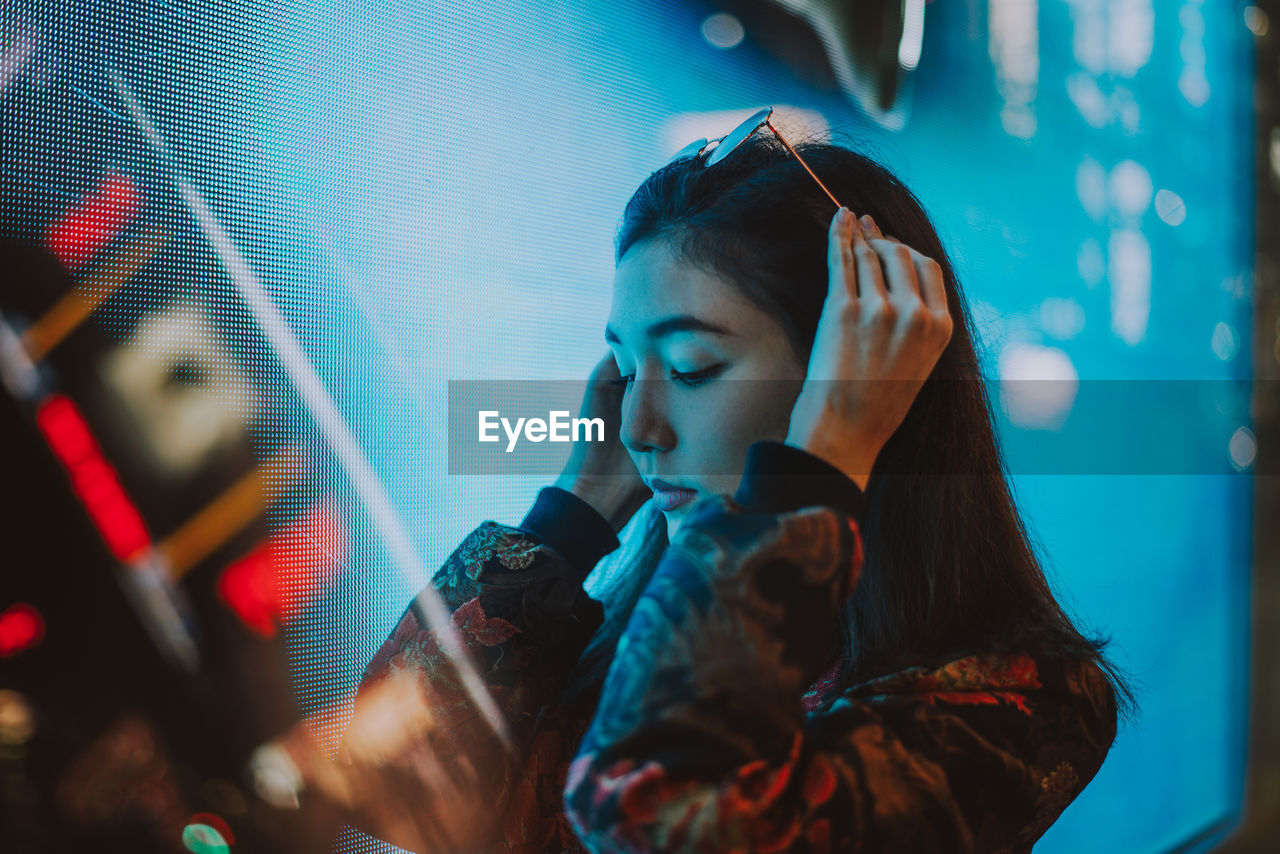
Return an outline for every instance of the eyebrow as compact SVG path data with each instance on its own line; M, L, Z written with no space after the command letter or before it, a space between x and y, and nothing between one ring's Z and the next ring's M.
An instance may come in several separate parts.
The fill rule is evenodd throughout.
M725 327L698 318L692 315L684 314L665 318L650 325L645 332L647 338L654 340L673 334L686 331L695 331L724 336L734 336L733 332ZM604 337L607 343L621 344L620 338L612 327L606 326Z

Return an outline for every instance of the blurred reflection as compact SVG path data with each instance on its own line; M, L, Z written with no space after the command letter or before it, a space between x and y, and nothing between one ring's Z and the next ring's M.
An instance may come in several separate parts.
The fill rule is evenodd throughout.
M479 773L468 756L441 748L446 743L437 740L430 683L409 670L399 670L369 687L355 698L345 738L336 752L325 748L312 721L306 719L280 738L260 748L252 758L255 786L262 797L281 808L319 799L338 807L350 822L384 840L415 851L434 852L460 851L459 840L475 840L484 827L499 832L491 806L479 798Z

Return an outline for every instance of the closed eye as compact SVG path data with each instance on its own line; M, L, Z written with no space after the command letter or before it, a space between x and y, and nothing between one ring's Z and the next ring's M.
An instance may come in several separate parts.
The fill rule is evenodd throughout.
M671 375L672 379L686 386L693 387L700 385L711 378L722 370L723 365L715 365L695 372L684 373L672 370ZM634 381L636 375L631 374L608 380L612 384L625 386Z

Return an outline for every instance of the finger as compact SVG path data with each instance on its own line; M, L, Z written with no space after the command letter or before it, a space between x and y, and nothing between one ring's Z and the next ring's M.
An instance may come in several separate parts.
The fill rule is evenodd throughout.
M888 286L888 298L894 305L904 309L912 309L923 304L910 249L901 243L888 240L882 237L873 237L868 242L881 258Z
M938 316L949 315L949 310L944 278L941 267L934 259L909 246L921 298L930 312ZM885 235L885 239L898 243L902 242L892 235Z
M841 220L848 209L841 207L833 217L829 227L828 246L829 293L846 293L851 298L856 298L858 289L852 249L846 235L847 225Z
M940 265L932 258L913 250L913 259L922 298L929 311L940 317L949 314L949 309L944 279Z
M852 248L859 287L858 298L865 303L870 304L889 301L881 268L880 256L868 242L856 218L852 218L850 223Z

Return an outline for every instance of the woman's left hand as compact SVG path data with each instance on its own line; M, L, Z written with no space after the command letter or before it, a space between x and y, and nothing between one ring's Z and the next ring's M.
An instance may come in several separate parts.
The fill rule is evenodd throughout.
M863 228L848 209L840 208L829 227L829 289L817 329L804 384L793 408L786 442L809 451L840 468L864 489L874 460L903 419L951 337L953 327L941 267L936 261L895 239L882 235L870 217L863 217Z
M619 533L636 511L652 496L652 492L645 484L617 432L611 432L604 442L577 442L563 471L554 485L574 493L593 507L609 522L615 533ZM616 384L620 377L615 358L607 351L593 370L587 385L579 417L590 419L601 419L608 429L621 424L622 387Z

